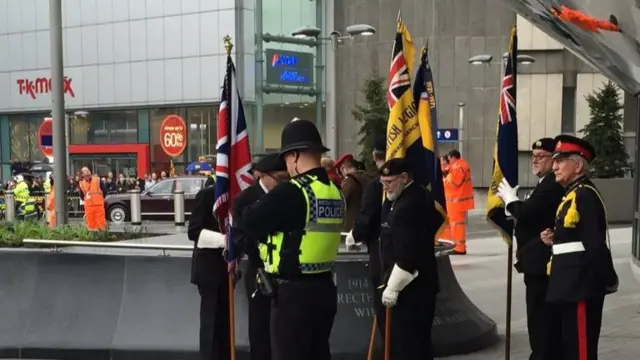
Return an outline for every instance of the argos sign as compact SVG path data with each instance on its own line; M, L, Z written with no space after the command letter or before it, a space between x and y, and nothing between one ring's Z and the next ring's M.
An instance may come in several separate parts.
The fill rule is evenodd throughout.
M273 85L279 85L305 87L313 87L314 54L310 53L270 49L266 49L266 56L268 60L266 74L268 84Z

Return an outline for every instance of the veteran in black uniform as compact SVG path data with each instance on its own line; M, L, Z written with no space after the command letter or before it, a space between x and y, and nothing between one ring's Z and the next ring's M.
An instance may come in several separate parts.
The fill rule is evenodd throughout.
M531 352L529 360L544 360L547 330L545 325L547 316L545 300L548 282L546 267L551 255L551 248L541 241L540 233L548 228L553 228L555 223L556 211L565 192L563 187L556 182L553 172L553 162L552 157L555 147L555 141L551 138L543 138L533 143L531 156L533 173L539 178L538 183L531 193L527 194L524 201L517 198L517 189L512 188L504 178L498 188L497 195L502 198L506 206L506 214L517 219L515 231L517 246L515 267L518 272L523 273L526 292L527 325Z
M413 181L409 164L403 159L391 159L382 165L379 170L386 197L391 203L390 210L382 225L380 240L380 252L383 278L382 289L382 303L387 307L391 307L391 358L395 360L433 359L431 341L431 329L435 311L436 294L439 290L438 275L434 251L433 240L440 225L434 222L441 218L428 191ZM385 319L385 312L378 312L377 319Z
M605 295L617 290L618 281L609 248L606 212L603 202L598 191L588 178L589 164L596 156L595 150L587 141L568 135L556 136L553 169L556 181L567 189L557 212L555 228L543 230L541 237L544 242L552 246L552 257L549 267L549 282L546 299L550 304L550 318L554 321L549 338L550 359L573 360L595 360L598 356L598 344L602 320Z
M264 262L260 255L259 247L264 247L267 242L266 239L254 239L249 237L239 228L244 209L249 205L255 203L260 197L268 192L280 183L288 179L288 175L285 162L278 154L268 154L260 159L254 166L254 175L257 179L256 183L241 192L234 201L233 206L235 239L240 252L247 254L248 260L244 275L245 288L249 304L249 337L251 360L271 360L270 331L270 318L271 298L261 290L257 281L258 269L264 269Z
M319 132L312 122L305 120L295 120L285 126L282 133L280 156L284 158L291 180L280 184L243 210L241 229L249 236L256 239L267 239L267 260L265 268L276 290L271 309L271 334L272 360L331 360L329 340L337 308L337 290L331 273L341 241L341 232L345 210L345 204L340 191L330 180L320 161L322 154L329 150L322 144Z
M363 244L366 244L369 255L369 268L371 283L375 285L370 287L374 293L374 305L377 312L384 311L384 307L381 302L381 299L374 286L381 284L381 269L380 260L379 241L382 219L389 212L390 202L385 200L383 206L383 187L380 181L380 175L376 173L376 177L369 182L364 189L360 210L356 218L356 222L354 228L347 236L345 242L348 248L353 247L359 247ZM386 155L386 136L380 136L374 140L372 157L378 169L384 164ZM384 317L376 319L379 331L383 334L384 328Z
M195 243L192 258L191 282L197 286L201 298L200 311L200 326L199 345L200 359L205 360L218 359L225 360L230 359L229 306L228 280L227 263L222 255L226 243L224 235L220 233L219 225L213 214L213 207L215 196L214 178L208 178L204 188L198 192L195 199L196 203L191 215L188 228L188 238Z

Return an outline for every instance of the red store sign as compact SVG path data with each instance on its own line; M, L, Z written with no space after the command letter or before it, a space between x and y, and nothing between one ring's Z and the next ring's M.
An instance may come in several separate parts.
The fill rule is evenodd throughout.
M16 81L20 95L29 95L32 99L36 99L38 94L46 94L50 93L51 89L51 79L41 77L34 80L28 79L20 79ZM63 85L64 93L69 95L75 98L75 94L72 85L72 78L67 77L65 76L63 80Z

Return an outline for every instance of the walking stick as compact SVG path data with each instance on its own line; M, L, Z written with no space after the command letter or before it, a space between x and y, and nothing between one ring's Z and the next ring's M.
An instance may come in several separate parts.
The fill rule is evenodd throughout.
M385 334L384 355L384 360L390 360L391 358L391 308L387 306L385 316Z
M377 325L377 315L374 315L370 337L370 339L368 351L367 360L373 360L373 354L375 341L375 337Z
M229 272L228 277L228 282L229 304L229 323L230 339L230 360L236 360L235 345L235 312L234 289L234 274L231 272Z
M508 246L507 277L507 284L506 307L506 323L505 346L505 360L510 360L510 345L511 341L510 337L511 333L511 317L512 295L512 285L513 263L513 247L511 242Z

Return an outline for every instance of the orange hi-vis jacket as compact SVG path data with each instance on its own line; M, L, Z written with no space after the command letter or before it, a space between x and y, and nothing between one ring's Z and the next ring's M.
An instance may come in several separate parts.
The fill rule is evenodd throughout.
M447 207L447 212L463 212L471 210L475 208L471 170L466 160L461 158L450 165L448 174L444 182Z
M619 26L610 21L598 19L587 15L580 11L568 8L568 7L561 5L558 9L551 9L552 13L557 17L569 23L571 23L579 27L584 30L598 33L600 29L607 31L618 32L621 30Z
M84 195L84 199L85 207L90 206L104 206L104 195L101 189L100 185L100 181L99 177L93 176L90 182L83 180L79 183L82 191Z

